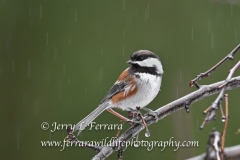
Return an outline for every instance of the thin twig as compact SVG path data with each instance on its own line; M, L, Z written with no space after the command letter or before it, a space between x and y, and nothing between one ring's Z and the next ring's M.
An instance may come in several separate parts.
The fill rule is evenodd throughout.
M203 113L207 113L207 115L204 120L201 126L200 127L201 131L203 129L205 124L207 123L205 122L210 122L210 121L215 119L216 117L216 110L219 109L220 103L221 105L222 98L224 94L225 90L225 88L222 88L219 95L214 102L213 102L211 106L206 109Z
M224 150L225 140L226 134L228 123L228 116L229 118L228 112L229 108L228 110L228 94L225 94L225 98L226 108L225 107L226 111L226 118L223 131L222 134L221 141L222 139L221 146L221 154L222 160L224 159Z
M163 106L159 108L155 111L153 112L157 112L158 120L160 120L173 113L181 109L184 109L186 103L190 105L204 98L209 96L220 92L222 90L218 87L226 81L222 81L207 85L202 85L200 89L193 92L168 104ZM118 146L115 145L120 143L117 142L125 142L125 143L133 138L144 129L144 128L143 124L135 124L132 126L126 131L119 136L119 138L115 139L110 146L105 146L101 148L100 152L96 155L94 156L92 160L99 160L99 159L103 160L105 159L112 154L113 154L118 147ZM227 83L227 84L224 88L227 90L231 90L240 87L240 76L233 78ZM148 126L156 122L156 119L152 116L147 116L143 118L145 119L145 121Z
M240 66L240 61L238 61L238 62L229 72L229 74L225 81L226 82L218 87L220 88L224 87L227 83L232 77L235 72Z
M216 69L223 63L228 59L231 60L233 60L234 55L240 47L240 44L235 48L225 57L210 69L207 71L203 73L201 73L194 78L194 79L190 81L190 87L192 87L197 82L201 79L205 77L207 77Z
M221 91L219 95L216 99L212 104L210 107L210 110L209 108L204 111L204 113L205 113L209 112L208 113L205 119L204 118L204 122L203 125L199 128L202 129L203 129L205 122L208 122L214 119L215 119L216 114L216 110L221 109L221 104L222 99L224 95L225 89L226 84L230 81L232 77L235 72L239 67L240 65L240 60L229 72L229 73L224 83L219 86L219 87L221 90ZM222 120L225 120L225 116L222 114ZM221 114L222 112L223 114L222 110L221 110Z
M221 103L220 105L220 109L222 117L222 122L225 122L226 117L225 117L222 107Z

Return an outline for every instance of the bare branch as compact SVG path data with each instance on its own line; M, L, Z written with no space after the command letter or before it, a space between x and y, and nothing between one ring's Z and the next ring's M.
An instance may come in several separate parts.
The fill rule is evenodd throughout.
M189 105L194 103L204 98L220 92L222 90L219 86L224 83L225 83L225 81L221 81L208 85L204 85L200 87L200 89L193 92L168 104L163 106L159 108L154 112L156 112L158 116L158 120L160 120L164 118L172 113L185 108L186 104ZM93 160L102 160L106 158L111 155L114 151L119 149L119 144L122 145L133 138L144 129L144 125L142 124L135 124L132 126L115 140L110 146L106 146L102 147L99 153L93 157ZM224 88L227 90L231 90L240 87L240 76L233 78L228 82ZM155 121L154 117L152 116L147 116L143 118L148 126L154 123Z
M225 153L224 152L225 140L226 132L228 124L228 116L229 118L228 111L228 94L225 94L225 98L226 108L226 118L223 131L222 134L221 141L222 139L221 146L221 155L222 159L224 159Z
M234 146L225 148L224 152L225 152L226 155L225 160L232 160L236 159L236 160L240 158L240 145L238 145ZM199 155L198 156L187 159L188 160L203 160L206 155L206 153ZM208 160L214 160L216 159L215 154L213 151L210 155Z
M234 55L238 50L240 48L240 44L235 48L225 57L215 65L207 71L203 73L201 73L194 78L194 79L190 81L190 87L191 87L195 84L201 79L205 77L207 77L222 64L227 60L230 59L228 60L233 60Z

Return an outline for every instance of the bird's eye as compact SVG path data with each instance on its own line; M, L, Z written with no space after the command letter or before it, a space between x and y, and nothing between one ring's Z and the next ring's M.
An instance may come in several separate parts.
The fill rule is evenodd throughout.
M139 62L140 61L144 60L144 57L140 56L141 57L138 57Z

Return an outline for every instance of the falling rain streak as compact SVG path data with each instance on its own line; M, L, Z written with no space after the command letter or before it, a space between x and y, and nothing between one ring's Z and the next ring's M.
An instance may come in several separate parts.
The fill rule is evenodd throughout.
M21 149L20 148L20 134L17 134L17 150Z
M124 57L125 46L123 43L123 55Z
M125 0L123 0L123 10L125 10Z
M182 71L180 71L180 84L182 80Z
M233 4L231 2L231 15L233 15Z
M208 31L210 34L211 23L209 19L208 22Z
M46 44L48 47L48 34L47 32L46 39Z
M147 9L145 11L145 23L149 17L149 4L148 2Z
M147 18L149 18L149 4L148 2L147 11Z
M66 71L66 65L64 65L63 68L63 75L65 75Z
M12 61L12 73L14 73L15 69L15 64L13 59Z
M99 68L99 81L102 81L104 76L104 69L103 68Z
M192 28L192 42L193 40L193 26Z
M27 76L30 80L31 76L31 59L30 61L29 59L28 64Z
M211 36L211 47L213 50L214 44L214 36L212 31Z
M197 123L196 127L197 133L199 130L198 121L198 117L197 119Z
M75 9L75 22L77 22L77 9Z
M30 7L29 10L29 16L31 16L32 9Z
M42 5L40 5L40 20L42 17Z
M177 88L177 99L178 97L178 86Z
M235 31L235 35L236 39L235 37L236 40L236 44L238 40L238 32L235 28L234 33Z

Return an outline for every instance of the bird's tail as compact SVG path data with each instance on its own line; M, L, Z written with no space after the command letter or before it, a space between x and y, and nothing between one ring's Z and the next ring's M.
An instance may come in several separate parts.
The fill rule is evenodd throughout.
M78 130L79 130L78 134L77 134L78 136L81 132L83 130L96 118L105 110L109 107L109 103L107 102L108 103L103 103L101 104L93 111L91 113L78 123L77 123L73 129L73 132L77 131Z

